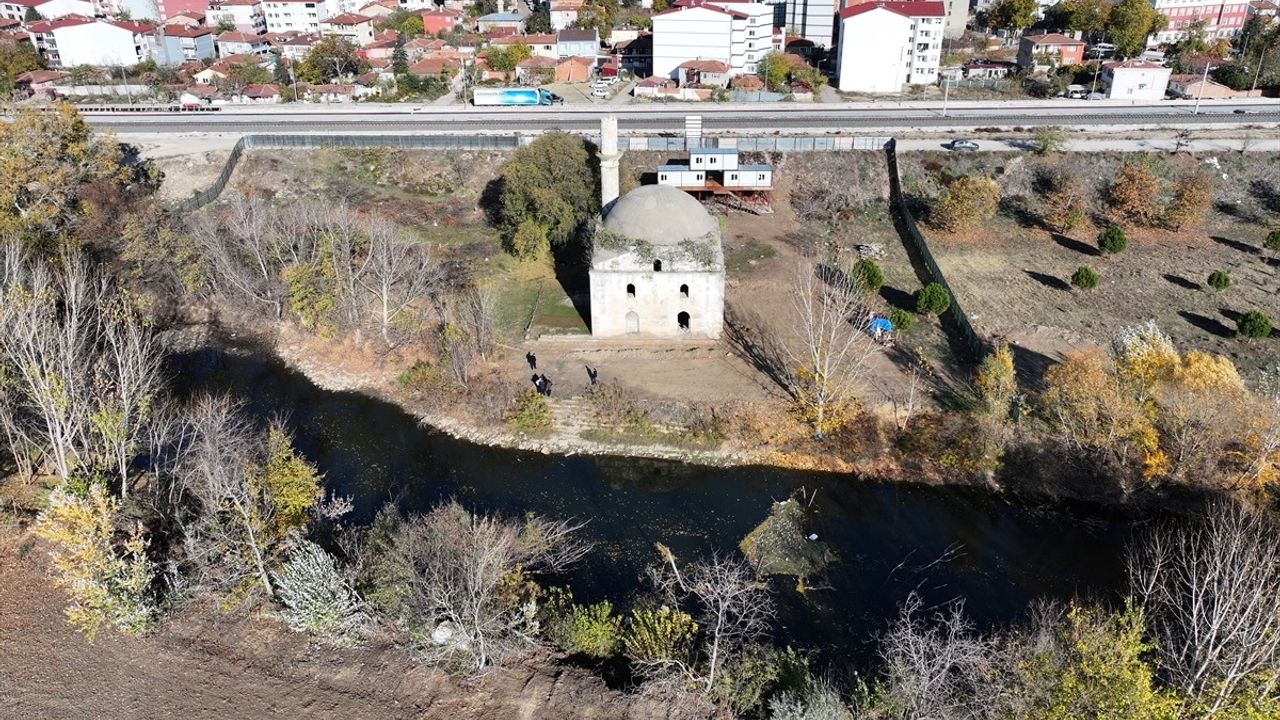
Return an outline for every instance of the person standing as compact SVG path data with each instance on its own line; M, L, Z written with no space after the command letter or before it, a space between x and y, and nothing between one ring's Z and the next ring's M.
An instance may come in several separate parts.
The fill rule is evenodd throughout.
M537 370L537 362L536 355L530 351L526 353L525 358L531 370Z

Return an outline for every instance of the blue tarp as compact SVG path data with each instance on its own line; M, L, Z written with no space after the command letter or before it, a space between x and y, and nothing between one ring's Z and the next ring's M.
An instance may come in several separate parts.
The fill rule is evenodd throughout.
M889 333L893 331L893 324L889 319L882 317L875 317L870 324L870 331L874 333L878 331Z

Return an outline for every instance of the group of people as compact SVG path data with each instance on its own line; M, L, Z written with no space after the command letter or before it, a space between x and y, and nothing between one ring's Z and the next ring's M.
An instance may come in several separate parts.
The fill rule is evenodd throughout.
M545 374L534 373L531 377L531 381L539 394L546 397L550 397L553 383ZM598 381L599 373L598 369L594 369L586 365L586 371L591 385L595 386ZM535 354L531 352L527 352L525 358L530 370L537 370L537 359Z

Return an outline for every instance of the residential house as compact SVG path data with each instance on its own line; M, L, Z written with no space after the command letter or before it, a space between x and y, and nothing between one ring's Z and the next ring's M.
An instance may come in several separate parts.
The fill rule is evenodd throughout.
M1253 0L1249 4L1247 12L1249 16L1258 15L1267 18L1275 18L1280 10L1280 5L1270 0Z
M0 18L25 21L28 10L35 10L44 20L52 20L69 16L93 17L96 13L93 3L86 0L4 0L0 5Z
M373 41L369 44L363 47L360 52L367 59L375 59L382 58L389 59L393 54L398 41L398 34L393 30L389 29L375 35Z
M158 29L154 36L155 49L153 58L159 65L174 66L187 62L214 58L216 53L213 28L205 27L184 27L176 25L165 25Z
M555 81L562 83L580 83L589 81L595 66L595 57L572 56L559 59L555 68Z
M272 41L272 47L279 51L280 57L293 61L301 61L310 51L313 45L319 41L320 37L318 33L301 33L286 37L282 37L277 41Z
M154 0L158 11L154 18L171 18L192 13L206 14L209 0ZM138 18L147 16L134 16Z
M405 43L404 47L408 60L412 62L426 56L435 54L445 49L447 46L444 41L439 39L421 37L423 38L416 38Z
M938 79L946 9L943 3L936 0L917 0L899 1L887 0L882 2L865 3L840 10L837 38L837 62L838 88L844 92L898 93L907 85L934 85Z
M577 56L595 58L599 53L600 46L598 34L595 29L581 29L571 28L558 31L556 35L556 41L558 56L562 58Z
M1058 33L1023 36L1020 40L1017 62L1019 67L1029 69L1034 73L1047 72L1059 67L1083 64L1086 44L1080 40Z
M1159 100L1164 98L1169 85L1172 70L1157 63L1141 60L1103 62L1101 78L1106 88L1106 96L1110 99L1143 100Z
M634 76L644 78L653 75L653 34L645 33L633 40L615 43L611 51L611 57L616 58L616 65L618 69L628 71Z
M580 8L584 5L584 0L551 0L548 10L552 27L557 31L572 27L577 22Z
M544 56L535 55L519 62L516 68L516 80L525 84L539 84L554 77L555 71L558 64L558 59Z
M681 87L672 78L660 76L652 76L636 83L632 90L633 97L648 97L669 100L694 101L701 101L710 99L712 93L710 89Z
M977 59L964 64L962 68L962 76L966 79L976 79L987 80L1002 79L1018 70L1018 65L1013 62L984 59Z
M221 0L210 6L208 13L208 23L216 28L222 26L232 26L237 32L260 35L267 32L266 20L261 0Z
M237 31L227 31L216 37L215 42L218 57L243 54L250 55L267 55L271 46L265 36Z
M356 98L373 93L372 89L352 84L318 84L307 86L305 91L307 100L311 102L338 103L346 103L353 102Z
M730 79L730 68L726 63L716 60L691 60L680 64L676 69L676 78L681 86L690 85L712 85L720 87L727 87Z
M133 65L151 58L151 34L154 29L151 25L122 21L110 21L71 16L56 20L34 23L29 28L33 43L51 67L71 67L79 65L108 66L124 66Z
M507 47L520 44L528 46L531 56L555 59L561 56L557 48L557 37L553 34L514 34L497 38L491 41L491 45L497 47Z
M482 33L492 32L496 30L507 30L511 32L518 33L523 31L524 21L518 13L500 13L491 13L477 18L476 23L477 30Z
M263 9L268 34L292 31L315 33L319 31L319 23L330 15L326 4L327 0L264 0Z
M206 12L190 10L165 17L164 22L165 25L174 25L188 27L196 27L206 25Z
M281 94L278 85L267 83L269 84L249 84L244 87L239 96L240 102L247 104L273 104L281 101Z
M461 68L461 64L454 59L439 57L426 57L410 65L409 70L410 74L421 77L435 77L443 79L448 79L454 76Z
M1205 22L1205 39L1209 41L1219 38L1233 38L1240 32L1250 13L1250 0L1149 0L1156 11L1167 18L1168 23L1165 29L1152 35L1147 41L1151 45L1172 43L1183 39L1189 27L1199 21Z
M25 93L29 97L45 99L57 98L56 82L70 76L65 72L50 70L33 70L19 74L14 81L15 88L18 92Z
M191 78L196 85L214 85L227 78L230 74L230 69L234 66L248 64L261 64L263 60L262 56L252 55L232 55L220 59L209 66L193 74Z
M461 24L463 13L457 10L446 8L442 8L423 11L419 13L423 21L424 31L431 35L438 35L443 32L452 32Z
M400 11L398 3L394 0L375 0L357 8L355 12L364 16L376 18L390 16Z
M361 48L373 42L374 36L373 18L353 13L344 13L320 21L320 35L325 36L332 36L344 39Z
M656 76L673 77L677 67L686 60L719 60L729 66L731 75L755 74L758 61L771 51L781 50L783 34L775 31L773 6L760 3L732 2L725 0L677 0L676 7L654 14L651 19L653 28L653 60L652 71Z
M1205 83L1203 74L1180 74L1170 76L1168 91L1172 95L1186 99L1202 98L1207 99L1229 99L1245 97L1262 97L1262 90L1236 90L1216 82L1211 76Z
M213 100L219 96L219 90L211 84L189 86L181 89L179 97L179 102L184 105L207 105L211 104Z

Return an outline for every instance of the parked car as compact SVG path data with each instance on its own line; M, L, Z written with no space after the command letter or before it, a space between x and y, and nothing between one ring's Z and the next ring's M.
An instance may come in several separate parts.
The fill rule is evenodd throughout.
M952 151L976 151L979 149L979 145L973 141L965 139L953 139L946 147Z
M605 86L594 86L591 95L598 98L608 98L610 94L608 88Z

